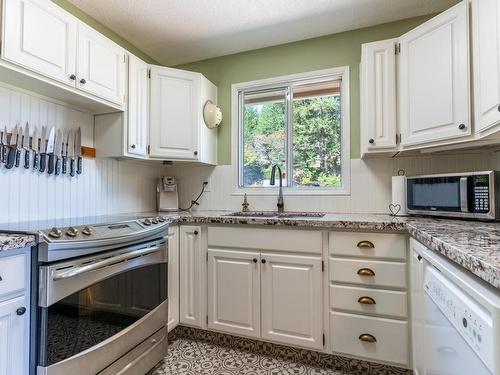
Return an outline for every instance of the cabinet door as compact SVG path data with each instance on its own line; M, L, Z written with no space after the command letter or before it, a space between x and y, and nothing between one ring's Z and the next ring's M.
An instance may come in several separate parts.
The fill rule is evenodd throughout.
M260 254L256 252L228 251L208 249L208 328L235 334L253 337L260 337Z
M0 303L0 375L27 375L29 371L29 305L25 296L21 296ZM22 307L26 308L26 312L19 316L16 310Z
M282 343L314 349L319 349L323 348L322 337L323 331L322 326L323 318L322 295L322 266L320 257L278 255L267 253L261 253L261 292L262 338Z
M169 227L168 242L168 308L168 331L172 330L179 324L179 226Z
M197 327L202 327L204 318L203 297L205 293L202 272L204 271L203 267L206 263L202 253L201 232L201 227L197 226L180 226L180 248L179 252L180 264L180 323Z
M128 109L127 152L130 154L145 157L147 152L147 133L149 122L149 92L148 65L143 61L133 55L128 55L129 66L128 81Z
M119 46L112 41L88 26L80 22L78 25L78 42L77 87L81 90L117 104L123 104L124 100L125 76L125 51Z
M467 136L471 134L469 92L468 7L467 0L462 2L428 21L400 38L399 82L400 86L398 91L400 123L402 135L401 144L407 146L429 143L436 141Z
M71 86L75 87L75 79L69 78L76 73L77 19L51 2L43 0L4 0L4 13L3 17L4 27L2 42L2 57L6 60L22 66L33 71Z
M198 151L199 122L201 108L200 99L200 74L176 69L153 66L151 70L151 83L150 144L150 157L171 159L198 160Z
M396 58L395 53L396 39L391 39L366 44L362 44L361 70L361 110L362 148L364 152L368 152L381 149L387 149L396 148Z
M474 96L475 128L476 132L480 132L500 123L500 7L500 1L496 0L479 0L472 2L472 23L474 71Z

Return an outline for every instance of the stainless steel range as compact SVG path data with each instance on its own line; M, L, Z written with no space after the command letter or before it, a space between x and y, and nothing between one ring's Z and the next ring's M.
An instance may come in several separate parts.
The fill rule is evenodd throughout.
M58 375L103 374L144 374L165 356L167 348L167 329L168 301L167 297L168 221L163 217L112 217L70 220L71 225L54 227L38 232L43 240L38 249L39 270L37 336L37 374Z

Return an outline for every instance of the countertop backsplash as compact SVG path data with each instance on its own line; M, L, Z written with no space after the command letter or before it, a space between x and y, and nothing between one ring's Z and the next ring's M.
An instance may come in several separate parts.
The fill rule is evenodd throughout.
M108 214L154 210L156 206L156 196L155 189L157 177L165 174L163 166L156 163L145 166L145 162L122 161L111 159L93 159L83 158L83 173L71 178L68 174L56 176L21 167L8 170L0 164L0 183L3 203L0 212L0 223L6 223ZM36 95L13 88L2 83L0 87L0 126L10 129L18 123L23 126L28 120L32 132L34 126L55 126L62 129L67 127L76 128L80 126L82 130L82 145L93 147L93 139L94 123L92 115Z
M422 174L500 169L500 153L475 153L464 152L446 155L407 156L389 159L385 158L364 159L351 159L351 190L350 195L309 195L304 200L304 195L285 196L285 210L292 211L318 211L342 213L389 213L388 206L391 200L391 176L397 175L399 170L404 170L407 175L418 175ZM233 167L229 165L213 167L189 167L173 165L165 168L166 175L172 175L177 178L179 186L180 201L183 206L189 205L191 200L198 195L203 181L209 180L209 189L200 200L200 205L195 209L202 210L240 210L243 199L243 195L233 195ZM251 210L275 210L277 194L253 196L249 193L248 200Z

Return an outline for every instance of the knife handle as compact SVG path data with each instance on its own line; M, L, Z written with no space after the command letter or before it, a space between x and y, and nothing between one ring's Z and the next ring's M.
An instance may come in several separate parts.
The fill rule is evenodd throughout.
M15 166L16 168L19 167L20 163L21 151L22 150L16 149L15 156Z
M39 171L43 173L45 171L46 165L46 158L47 154L43 153L41 153L39 163L40 161Z
M39 167L39 158L40 154L35 151L34 153L33 162L33 169L37 170Z
M80 175L82 172L82 158L83 157L79 156L77 158L77 168L76 173Z
M25 150L24 157L24 167L25 169L29 169L30 159L30 152L29 150Z
M54 171L54 155L55 154L51 153L49 154L48 155L48 174L52 174Z
M15 161L16 149L15 147L11 147L8 151L7 157L6 168L9 169L13 168Z
M59 157L55 157L55 172L54 172L56 176L60 174L61 166L61 159Z
M75 176L75 161L72 157L72 159L70 159L70 176L73 177Z
M0 161L1 163L5 163L5 147L2 143L0 146Z
M67 172L67 158L66 156L62 156L62 174L66 174Z

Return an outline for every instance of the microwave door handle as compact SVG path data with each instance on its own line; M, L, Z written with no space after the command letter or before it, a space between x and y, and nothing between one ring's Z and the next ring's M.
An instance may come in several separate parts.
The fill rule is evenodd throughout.
M158 246L152 247L139 249L108 258L98 262L83 266L79 267L72 268L72 269L54 273L52 280L56 281L73 277L98 269L108 266L123 262L130 259L151 254L157 252L161 248Z
M461 177L460 180L460 204L461 212L468 212L468 193L467 188L468 190L468 183L467 185L468 178L466 177Z

